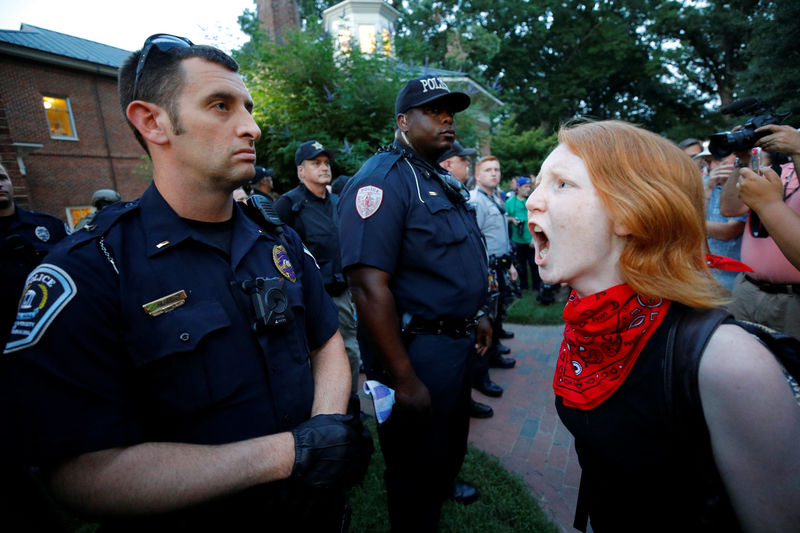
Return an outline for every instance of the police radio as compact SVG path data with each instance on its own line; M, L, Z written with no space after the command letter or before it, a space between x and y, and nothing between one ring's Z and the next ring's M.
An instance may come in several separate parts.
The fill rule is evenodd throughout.
M244 292L250 295L255 315L252 325L252 329L258 332L270 327L285 325L293 319L293 314L290 308L283 278L277 277L273 278L259 277L252 280L243 281L240 286Z

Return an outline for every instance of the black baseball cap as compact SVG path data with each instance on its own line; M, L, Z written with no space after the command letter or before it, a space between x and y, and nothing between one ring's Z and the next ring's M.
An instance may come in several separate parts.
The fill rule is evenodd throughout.
M441 78L436 76L424 76L408 81L396 98L395 110L396 114L404 113L412 108L421 106L432 101L441 99L450 103L450 110L454 113L462 111L470 105L471 100L467 94L460 92L452 92Z
M330 160L333 160L335 157L333 152L325 148L322 144L315 140L309 140L300 145L295 154L295 163L298 167L304 161L313 159L323 153L327 155Z
M253 185L259 182L263 179L267 177L272 177L274 174L274 170L270 168L271 169L266 169L261 166L255 166L255 175L251 179L249 183Z
M465 148L456 140L451 147L439 157L438 162L441 162L455 156L460 156L464 157L476 154L476 150L473 148Z

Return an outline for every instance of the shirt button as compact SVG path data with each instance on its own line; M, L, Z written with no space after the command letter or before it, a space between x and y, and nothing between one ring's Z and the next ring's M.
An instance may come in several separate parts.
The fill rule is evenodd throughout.
M190 337L190 335L188 332L184 332L179 335L179 339L184 342L185 342L189 341Z

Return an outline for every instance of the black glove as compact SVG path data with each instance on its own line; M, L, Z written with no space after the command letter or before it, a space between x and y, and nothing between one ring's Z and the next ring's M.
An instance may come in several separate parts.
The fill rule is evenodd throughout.
M322 414L314 417L295 428L292 432L295 442L295 459L291 478L311 487L338 487L348 489L361 482L367 470L374 447L371 434L358 418L349 415L333 414Z

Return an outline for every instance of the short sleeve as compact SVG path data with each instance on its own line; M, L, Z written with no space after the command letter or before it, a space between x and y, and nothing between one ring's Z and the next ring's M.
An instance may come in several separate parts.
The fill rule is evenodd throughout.
M295 231L287 228L285 232L290 241L293 250L292 257L300 261L302 256L303 286L303 297L306 310L306 333L310 351L320 347L335 334L338 329L338 310L325 289L321 273L313 256L302 243L299 237Z
M402 186L402 175L395 167L385 177L375 178L371 176L365 176L345 190L338 204L340 219L339 228L343 269L358 265L373 267L391 274L395 272L402 243L408 202Z
M28 464L45 464L93 451L132 444L141 440L142 428L128 398L134 393L130 381L132 373L121 345L116 282L111 266L99 256L92 245L82 247L82 253L69 254L62 247L33 271L29 277L7 348L0 361L0 407L5 412L2 421L4 435L11 435L10 446L14 454Z

